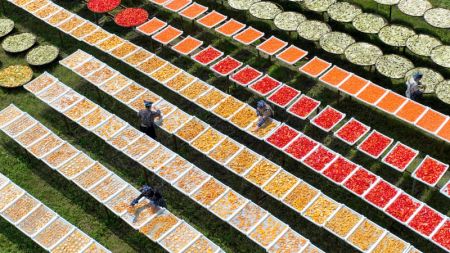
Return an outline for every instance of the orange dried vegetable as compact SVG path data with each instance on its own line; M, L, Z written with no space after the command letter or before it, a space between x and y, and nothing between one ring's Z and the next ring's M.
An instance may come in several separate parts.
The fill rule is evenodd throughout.
M262 138L272 131L280 125L279 122L278 122L271 120L267 120L259 129L254 132L251 133L255 135L258 137ZM253 126L254 128L257 124L257 122L255 122L254 121Z
M308 242L307 240L293 231L293 230L289 229L286 233L284 233L268 251L270 253L293 253L300 252L300 251Z
M206 206L210 205L213 201L217 199L221 194L225 192L226 188L226 187L221 184L219 184L217 180L213 179L211 179L203 185L194 195L193 198L202 204Z
M90 34L91 33L97 29L97 27L93 24L89 22L87 22L74 29L71 33L71 35L76 38L80 38Z
M210 109L224 99L226 95L222 92L221 91L216 89L211 89L213 90L209 91L203 95L198 98L197 98L196 102L207 109Z
M35 15L41 19L44 19L55 13L61 9L60 7L53 4L50 4L38 10L35 14Z
M184 253L195 253L199 252L210 253L216 252L218 248L213 244L207 240L203 237L201 237L194 243L185 250Z
M220 163L224 163L225 162L239 150L240 146L239 146L229 138L228 137L209 153L209 156Z
M174 159L163 166L158 170L157 174L168 181L171 182L176 179L183 173L187 170L193 166L184 159L177 155Z
M58 171L68 178L71 178L85 169L89 166L93 164L93 162L88 156L83 153L81 153L58 169Z
M22 111L16 107L11 105L0 111L0 127L1 127L11 122L17 118L22 114Z
M110 208L115 212L119 214L121 214L127 210L131 203L133 199L134 199L141 193L131 186L129 186L126 188L106 203L106 205Z
M384 231L369 221L368 220L364 220L358 227L350 236L348 239L349 242L356 246L364 251L368 250L379 238L382 234L383 232Z
M32 1L23 8L27 10L27 11L32 13L49 3L49 1L47 0L35 0L33 1Z
M245 203L245 199L233 191L231 191L226 194L212 206L211 206L210 210L215 214L221 218L223 219L227 219L231 215Z
M52 102L50 105L56 109L62 111L79 101L82 97L76 92L72 90L70 90L61 97Z
M312 244L311 243L301 252L304 253L321 253L324 252L320 250Z
M15 185L11 183L10 182L7 186L3 187L0 191L0 210L2 209L9 204L17 197L24 192L24 191Z
M255 204L250 202L241 210L230 220L230 223L238 228L243 231L246 232L260 221L267 213L268 212L264 210Z
M174 76L179 72L180 72L180 69L175 66L171 64L167 64L165 65L153 73L152 72L151 77L160 82L164 82L170 78Z
M92 189L91 188L90 193L94 196L95 196L102 201L106 200L109 197L114 194L119 190L127 184L122 180L122 179L115 175L113 175L103 181Z
M122 120L116 116L114 116L111 118L101 126L96 129L95 132L97 135L105 139L106 140L108 140L113 136L121 129L127 124Z
M75 69L74 71L78 74L84 77L93 72L101 68L104 64L99 61L95 59L91 59Z
M296 210L300 212L308 205L319 192L319 191L311 187L305 183L302 182L294 188L286 197L284 200L284 202L292 207Z
M156 149L152 150L149 154L140 160L140 162L143 166L152 171L153 171L158 168L167 161L174 156L174 153L172 152L168 149L161 145L156 148Z
M211 128L207 130L192 142L191 145L196 148L203 152L207 153L209 151L216 145L225 138L224 137L223 135L222 135L217 131Z
M65 221L61 218L58 218L38 234L36 236L34 239L38 242L43 246L48 248L48 247L52 246L61 239L68 234L73 227L73 226Z
M136 129L130 126L129 126L114 137L109 141L111 145L120 150L126 147L128 144L137 139L140 134Z
M59 83L54 83L47 89L38 95L39 98L48 103L53 101L56 98L67 91L68 89L68 87Z
M84 41L91 44L95 44L102 40L106 39L106 38L111 36L111 35L102 29L98 29L87 36L83 38Z
M6 133L12 136L14 136L23 131L30 126L36 122L37 121L30 116L26 114L11 122L7 127L6 127L2 130Z
M33 199L30 195L26 194L21 197L5 210L2 213L3 216L8 219L13 223L16 222L29 213L35 207L39 204L39 202Z
M150 101L154 103L161 101L161 97L160 97L156 94L148 90L147 89L144 93L130 103L129 106L137 111L144 109L145 109L144 101Z
M372 252L375 253L389 253L404 252L408 246L405 242L391 234L388 234L381 240L373 250Z
M66 143L56 150L52 152L44 158L44 161L54 168L59 166L66 161L74 156L78 151L79 150L75 149L71 144Z
M89 237L83 234L78 230L76 230L71 234L62 242L58 244L55 248L50 251L53 253L61 253L74 252L78 252L86 246L91 240Z
M84 20L76 16L71 17L73 18L69 18L69 19L58 26L61 30L65 32L69 32L73 30L76 27L80 25L84 22L85 22Z
M162 240L159 242L163 245L171 252L179 252L197 237L199 233L185 223L182 223L172 231Z
M307 218L308 217L316 223L321 225L325 223L325 222L333 213L339 206L336 202L330 200L322 195L316 199L312 205L307 208L304 214Z
M42 124L38 124L27 130L15 138L17 142L18 142L24 146L27 146L46 134L50 132L46 129L44 127Z
M142 63L137 67L138 69L139 70L147 74L149 74L161 67L167 63L166 61L156 56L154 56Z
M287 173L287 172L283 170L275 176L265 187L264 185L264 190L279 198L283 196L287 192L298 182L298 179L294 176Z
M105 251L98 243L94 243L90 245L87 249L82 252L84 253L107 253L107 251Z
M246 171L257 161L259 157L253 153L251 153L248 149L244 149L230 161L228 162L227 166L233 170L235 172L240 175Z
M195 78L191 76L184 72L181 72L181 73L177 75L166 83L166 85L176 91L178 91L185 87L187 85L191 83Z
M61 144L62 144L62 140L57 137L56 135L52 134L50 134L28 148L31 153L37 157L40 157L44 155Z
M79 122L80 125L88 129L91 129L97 126L108 118L111 114L105 110L101 108L98 108L96 109L88 114L89 115L84 116Z
M39 76L25 86L27 89L28 90L34 94L35 94L47 87L56 81L56 79L50 75L46 73L44 73ZM66 57L65 61L67 59Z
M245 178L251 182L255 183L256 185L261 186L281 168L278 166L266 159L263 159L254 166L245 176Z
M176 109L174 112L164 118L161 127L167 131L167 132L171 133L181 126L189 120L189 115L185 113L179 109Z
M108 80L100 86L100 89L107 93L111 95L132 82L131 80L120 74L117 75Z
M210 88L208 85L201 81L197 81L184 88L181 92L180 90L180 95L184 96L185 98L193 100L206 91Z
M114 70L108 67L103 67L103 68L93 73L87 77L87 80L91 82L92 84L97 85L97 86L101 84L105 81L112 77L117 71Z
M62 10L53 15L49 18L47 20L48 23L54 26L55 26L63 21L67 19L72 15L71 13L67 11L62 9Z
M184 176L177 181L176 186L186 193L189 194L202 183L207 179L207 175L202 171L195 167L191 169L184 175Z
M20 229L24 231L28 234L31 235L35 233L43 227L54 217L55 217L55 214L51 212L48 208L43 205L41 205L26 218L17 225Z
M221 102L221 103L212 111L225 119L227 119L228 118L240 108L241 108L244 103L235 98L231 96L229 96Z
M13 0L12 2L18 6L23 6L31 2L33 0Z
M139 159L140 157L146 153L151 149L156 146L157 143L149 137L148 137L144 135L134 142L127 147L124 152L130 157L135 160Z
M137 49L137 46L129 42L125 42L125 43L119 46L112 51L111 54L118 58L122 58L128 55L133 52Z
M139 203L132 207L127 203L128 207L126 212L122 216L122 218L133 226L135 227L139 227L146 223L150 218L158 212L159 208L156 207L151 204L148 200L143 200L145 201L140 201Z
M106 39L99 43L98 47L102 50L105 51L109 51L115 48L121 44L123 43L123 39L115 35L114 35Z
M237 126L241 128L245 128L251 123L256 120L257 116L255 110L249 106L246 106L240 110L234 115L231 118L231 122Z
M267 246L276 239L287 226L283 223L274 218L271 214L270 216L257 226L250 235L250 237L257 241L264 246Z
M80 175L75 178L74 181L78 183L83 189L86 189L93 185L97 182L104 178L108 173L109 171L102 165L98 163L97 163L91 167Z
M165 233L174 227L178 222L179 221L177 217L167 211L162 212L164 213L159 214L146 224L142 227L140 228L140 232L148 236L153 240L157 240Z
M200 122L199 120L194 118L188 122L176 132L177 136L188 142L192 140L197 136L203 131L206 129L205 125Z
M325 227L326 227L338 235L338 236L345 237L361 219L361 216L355 213L348 208L347 207L343 207L326 223Z
M125 57L125 62L133 66L135 66L143 62L147 59L153 55L144 49L140 49L132 54L126 58Z
M72 120L76 121L78 120L88 112L95 108L96 105L92 102L86 99L83 99L70 109L67 111L63 113Z
M92 56L81 50L78 50L62 60L61 61L60 63L65 66L72 69L84 62L92 57ZM50 78L51 81L56 80L52 77L48 76L47 78ZM45 75L41 75L39 78L44 76Z
M125 103L127 103L138 96L138 95L143 93L145 90L144 88L135 83L132 83L114 95L115 98Z

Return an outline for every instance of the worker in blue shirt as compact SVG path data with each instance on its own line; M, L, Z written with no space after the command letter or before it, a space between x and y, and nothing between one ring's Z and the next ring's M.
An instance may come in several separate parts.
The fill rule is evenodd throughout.
M256 131L264 125L264 124L267 120L268 119L273 116L274 112L270 105L265 102L266 101L261 100L257 102L256 111L257 117L258 115L258 120L256 125L252 130L252 131Z
M132 201L130 205L133 206L137 204L138 203L140 199L144 197L148 199L152 205L160 207L166 207L166 204L163 198L161 193L156 189L153 189L151 186L147 185L143 185L139 190L141 193L137 198Z

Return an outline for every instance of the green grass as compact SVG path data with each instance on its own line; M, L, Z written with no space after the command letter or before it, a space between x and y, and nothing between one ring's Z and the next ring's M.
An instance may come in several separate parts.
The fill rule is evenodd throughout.
M115 252L161 252L161 248L134 231L126 224L104 208L75 185L33 158L29 158L23 150L2 133L0 139L0 163L8 165L0 167L0 171L91 236ZM261 143L222 120L208 113L127 66L102 53L66 36L61 44L56 30L8 4L7 16L17 21L19 31L32 31L40 36L40 42L45 41L59 45L65 56L80 47L168 100L187 112L200 118L226 134L285 167L289 171L315 186L334 199L349 206L408 241L412 242L425 252L440 252L435 246L344 190L313 173L303 166L270 147ZM337 103L335 93L288 69L255 56L254 52L240 48L229 41L183 22L183 27L198 37L209 41L222 50L252 65L269 72L276 78L288 83L326 104L330 104L404 143L449 163L450 147L431 138L393 119L387 121L385 115L347 99ZM13 102L23 110L28 112L63 138L108 166L113 171L135 186L143 184L142 168L107 145L102 141L72 123L66 124L65 118L23 90L8 90L0 89L0 109ZM350 246L321 229L238 177L219 166L181 142L176 146L173 139L160 132L161 141L181 155L235 190L268 210L328 252L355 252ZM208 237L229 252L262 252L260 248L244 236L154 176L149 175L148 180L162 188L168 202L170 211L185 219ZM276 117L281 120L286 119L292 125L335 150L368 168L444 213L449 214L450 206L447 199L437 192L419 183L413 191L414 182L408 175L399 173L359 153L302 121L287 117L285 113L277 110ZM46 68L34 69L38 72L49 71L73 88L129 122L136 125L136 119L129 109L97 91L90 85L56 63ZM257 98L245 90L234 86L226 79L214 77L210 71L195 64L190 60L164 49L157 54L223 90L228 90L235 96L244 101L253 103ZM40 248L6 222L0 219L0 252L38 252ZM109 19L104 25L105 29L119 34L146 48L153 47L151 40L116 27ZM24 55L7 55L0 49L0 56L3 66L24 62ZM76 2L60 2L65 6L92 20L93 16ZM172 15L145 5L149 10L161 17L173 19ZM175 19L175 26L181 26L180 22ZM142 1L132 1L135 6Z

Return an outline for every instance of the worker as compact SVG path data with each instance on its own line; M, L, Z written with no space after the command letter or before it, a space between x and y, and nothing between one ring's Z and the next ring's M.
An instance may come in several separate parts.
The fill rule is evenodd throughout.
M422 93L421 89L423 89L423 88L421 81L422 77L423 79L423 74L419 72L416 72L406 83L407 88L406 91L406 97L410 98L412 100L416 101L416 100L421 98L422 97Z
M157 189L153 189L151 186L147 185L143 185L139 190L141 193L137 198L132 201L130 205L132 206L136 205L139 201L140 199L144 197L148 199L152 205L160 207L166 207L166 204L163 198L161 193Z
M256 131L264 125L264 124L267 120L268 119L273 116L274 112L270 105L265 102L266 101L261 100L257 102L256 111L257 117L258 115L258 120L256 125L257 126L253 127L252 131Z
M160 110L154 106L152 102L148 101L144 101L144 103L145 109L143 109L138 112L138 116L140 120L140 130L145 133L149 136L154 139L156 139L155 125L155 121L158 121L162 119L162 115Z

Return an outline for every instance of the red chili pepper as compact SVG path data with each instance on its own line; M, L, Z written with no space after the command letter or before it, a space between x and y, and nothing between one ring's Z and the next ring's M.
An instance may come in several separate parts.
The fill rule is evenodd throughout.
M277 129L267 140L270 143L279 148L283 148L286 145L298 135L298 132L291 128L285 125Z
M388 154L385 159L385 162L402 171L406 169L406 167L410 162L417 155L417 151L415 151L408 147L402 144L399 144L392 150Z
M350 143L355 143L361 136L367 132L368 128L368 127L353 119L348 122L337 132L337 136L346 141Z
M369 154L375 157L379 157L384 150L389 146L392 140L392 139L382 135L377 132L373 132L361 145L359 148Z
M376 185L369 191L365 197L365 199L377 206L381 208L383 208L395 195L399 191L384 181L381 181Z
M414 201L411 197L406 194L402 194L385 210L394 217L403 222L406 222L420 206L420 204Z
M240 83L241 84L246 85L253 81L260 76L261 76L261 72L258 71L250 67L244 67L246 68L242 69L232 76L232 79Z
M210 47L203 50L196 55L195 55L194 59L201 63L206 65L212 62L222 55L222 52L212 47Z
M132 27L137 26L144 23L148 18L148 12L145 10L141 8L126 8L117 14L114 19L116 24L123 27Z
M228 74L240 66L241 64L240 62L230 57L226 57L215 65L214 65L213 69L217 72L221 74L226 75Z
M285 150L286 152L290 154L294 157L298 159L301 159L306 155L313 149L318 145L317 142L315 142L307 137L303 136L301 136L292 142Z
M421 209L413 218L408 224L415 230L423 235L428 236L433 232L438 225L442 222L443 218L442 216L427 206L423 206Z
M342 157L339 157L339 158L329 165L328 167L323 173L325 176L338 183L342 182L351 172L357 168L357 165L348 161Z
M374 183L376 179L375 175L371 174L364 169L360 168L346 181L344 185L346 188L359 195L361 195Z
M321 103L317 101L310 98L306 96L302 96L301 98L290 107L289 111L294 114L299 116L300 117L305 118L310 115L315 108Z
M93 12L98 13L103 13L108 12L113 10L119 6L121 2L121 0L89 0L89 1L87 4L88 9Z
M318 171L320 171L330 162L336 157L336 154L334 154L321 146L317 149L307 157L304 161L305 164Z
M280 106L284 106L286 105L296 97L300 92L293 88L288 86L283 86L283 87L279 89L271 95L268 99L270 101L279 105Z
M274 79L267 76L262 78L250 86L251 88L252 89L264 95L268 93L273 90L281 84L280 82Z
M341 121L344 117L344 114L331 107L329 107L322 111L321 111L319 115L315 118L314 118L313 122L317 125L328 131Z
M426 182L430 184L435 184L439 179L446 171L448 167L447 165L440 162L432 158L428 157L427 156L419 168L415 171L417 177ZM449 186L450 188L450 183Z
M440 228L435 234L432 238L433 240L448 250L450 250L450 221L446 221L443 226L440 227Z

